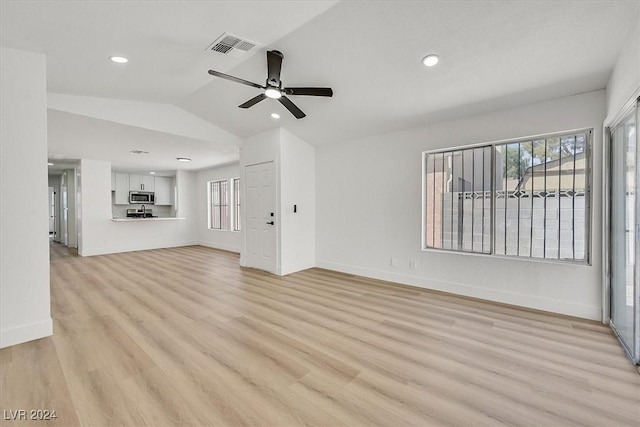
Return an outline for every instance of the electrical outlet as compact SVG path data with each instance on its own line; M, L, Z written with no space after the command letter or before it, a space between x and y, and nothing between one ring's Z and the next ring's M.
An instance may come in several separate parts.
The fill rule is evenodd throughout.
M398 267L398 259L395 257L391 257L391 266L394 267Z
M417 268L417 262L414 260L410 260L410 264L409 265L411 270L416 270Z

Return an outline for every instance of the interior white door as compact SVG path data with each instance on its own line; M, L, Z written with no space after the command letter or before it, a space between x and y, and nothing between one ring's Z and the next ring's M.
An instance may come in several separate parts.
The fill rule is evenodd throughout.
M276 182L274 161L245 167L245 203L247 251L247 266L276 273L277 267L277 245L276 232L277 226L276 209Z

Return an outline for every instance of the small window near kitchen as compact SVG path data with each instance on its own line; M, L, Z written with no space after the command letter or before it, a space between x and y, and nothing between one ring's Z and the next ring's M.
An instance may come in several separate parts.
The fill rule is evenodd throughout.
M229 182L225 180L215 181L209 183L210 196L209 211L209 229L225 230L229 230Z
M233 185L232 187L233 195L233 213L232 217L233 227L233 231L240 231L241 227L240 220L241 222L240 213L241 200L240 191L240 179L235 177L232 181Z

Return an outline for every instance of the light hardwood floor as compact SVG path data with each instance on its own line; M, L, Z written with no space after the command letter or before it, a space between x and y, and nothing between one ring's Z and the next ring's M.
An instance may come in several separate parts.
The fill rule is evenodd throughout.
M52 313L55 336L0 350L0 410L56 409L56 422L0 421L2 425L165 426L189 425L198 426L421 426L437 425L640 426L640 378L608 328L593 322L480 301L317 269L280 277L238 267L238 255L201 247L186 247L82 258L54 243L51 260Z

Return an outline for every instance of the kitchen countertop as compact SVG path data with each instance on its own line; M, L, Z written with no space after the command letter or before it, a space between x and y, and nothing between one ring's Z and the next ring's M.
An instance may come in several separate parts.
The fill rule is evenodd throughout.
M153 218L112 218L112 221L117 222L153 222L157 221L178 220L183 220L186 218L182 217L157 217Z

